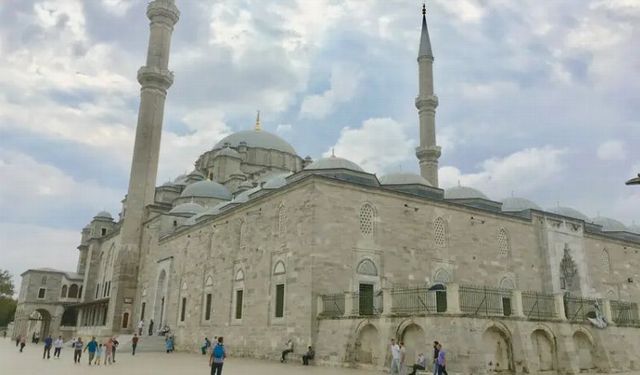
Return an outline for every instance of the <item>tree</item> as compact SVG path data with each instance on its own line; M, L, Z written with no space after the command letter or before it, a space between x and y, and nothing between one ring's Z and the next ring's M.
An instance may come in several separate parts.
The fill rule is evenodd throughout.
M0 296L12 298L14 291L14 286L12 276L7 270L0 270Z

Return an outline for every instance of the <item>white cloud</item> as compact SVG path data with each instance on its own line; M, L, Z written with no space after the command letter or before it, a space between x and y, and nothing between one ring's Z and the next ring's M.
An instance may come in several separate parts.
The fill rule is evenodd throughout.
M279 124L276 129L276 132L280 134L285 134L291 132L292 128L292 125L290 124Z
M405 163L412 163L417 164L413 151L416 143L407 136L405 126L389 118L373 118L364 121L360 128L352 128L346 127L341 130L339 138L334 147L336 156L348 159L358 164L367 172L382 174L401 167ZM324 157L331 156L331 149L324 153Z
M597 150L597 154L598 158L605 161L609 161L624 160L626 156L625 146L623 142L618 140L610 140L600 144Z
M542 148L530 148L515 152L503 158L491 158L482 162L479 171L465 174L455 167L445 166L439 169L440 186L445 188L461 184L479 189L493 199L502 199L513 191L519 195L523 195L549 188L552 182L558 179L561 173L566 167L563 157L568 151L547 146Z
M106 10L118 16L124 16L134 3L133 1L129 0L102 0L102 4Z
M301 117L308 118L322 119L332 113L337 105L347 102L353 98L357 91L360 82L362 78L361 70L357 66L341 64L337 64L333 66L330 79L330 88L320 95L311 95L304 98L300 110Z

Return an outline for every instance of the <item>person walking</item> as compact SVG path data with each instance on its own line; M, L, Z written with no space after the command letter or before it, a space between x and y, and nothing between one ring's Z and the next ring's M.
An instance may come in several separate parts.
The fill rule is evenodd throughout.
M96 349L97 351L98 344L94 336L87 344L84 349L84 351L88 351L89 353L88 364L91 365L95 357Z
M18 347L21 339L21 335L17 335L15 339L16 345L16 347Z
M285 347L283 351L282 350L281 363L285 363L287 360L287 358L286 358L288 354L294 351L293 348L293 342L290 338L285 345Z
M26 345L26 338L24 335L20 337L20 350L18 350L22 353L24 348Z
M153 331L154 323L153 319L150 319L149 327L148 331L148 335L151 336L153 335Z
M114 364L116 361L116 351L119 345L119 340L118 342L117 337L113 337L111 341L112 341L112 360Z
M43 359L45 359L45 355L47 359L50 359L50 352L53 342L53 340L49 334L45 339L44 342L44 348L43 355Z
M80 361L84 344L82 341L81 337L79 337L73 342L74 354L74 363L80 363Z
M416 362L413 366L412 372L408 375L415 375L418 369L419 370L425 370L426 368L426 358L423 353L420 353L417 358Z
M400 363L401 351L400 347L395 341L395 339L391 339L390 352L391 350L391 357L390 374L394 375L395 374L400 374Z
M135 356L136 349L138 344L139 338L135 333L132 339L132 355Z
M312 346L308 346L308 349L306 353L302 356L303 364L303 365L307 366L309 365L309 361L314 359L315 355L315 351L313 350Z
M96 358L94 364L99 366L100 364L103 351L103 346L101 342L96 349Z
M405 374L406 366L406 348L403 341L400 341L399 345L400 347L400 364L399 368L400 370L400 374Z
M211 345L211 341L207 338L209 337L205 337L204 340L202 348L201 346L201 351L202 355L206 355L207 351Z
M447 371L446 370L446 357L445 359L446 354L445 350L442 349L442 345L438 343L438 360L437 358L438 374L436 375L448 375Z
M104 351L105 349L104 365L107 365L112 364L113 349L114 347L112 338L106 339Z
M438 369L437 362L439 350L439 343L438 341L434 341L433 346L433 351L434 349L433 356L433 375L437 375L438 373Z
M165 341L165 345L166 353L172 353L174 350L174 340L173 336L168 336Z
M59 359L60 358L61 350L64 344L62 337L63 336L59 336L54 342L53 344L54 348L54 357L55 359Z
M35 344L38 344L40 339L40 337L39 333L35 332L34 335L33 339Z
M141 319L138 324L137 329L138 327L138 335L140 335L141 336L143 331L144 325L144 320Z
M209 365L211 368L211 375L222 375L222 369L224 361L226 357L226 351L223 344L223 337L221 336L217 338L217 343L212 351L209 361Z

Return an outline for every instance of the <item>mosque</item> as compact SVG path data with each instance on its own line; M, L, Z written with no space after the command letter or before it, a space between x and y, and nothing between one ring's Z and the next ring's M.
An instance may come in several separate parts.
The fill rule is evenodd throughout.
M640 231L608 217L590 218L569 207L544 209L526 198L511 197L496 202L472 187L459 186L444 190L438 186L438 161L441 151L436 141L435 111L438 105L432 74L434 60L424 9L418 54L419 91L415 103L419 118L420 142L416 152L421 174L398 172L379 177L336 155L316 160L304 158L285 140L262 129L258 118L253 129L230 134L200 155L192 172L156 187L159 148L166 94L175 77L168 69L171 35L180 14L173 0L156 0L149 3L150 35L146 65L138 70L141 98L129 187L118 217L100 211L81 232L76 270L30 269L23 273L14 334L61 334L66 337L119 335L124 343L142 320L152 336L142 338L141 347L164 329L174 336L179 350L197 350L203 337L223 336L232 355L276 359L288 338L293 340L295 354L302 354L310 344L316 349L315 364L380 369L389 363L387 344L392 337L405 341L409 362L421 351L429 353L431 341L440 340L449 352L449 372L469 374L616 372L640 369Z

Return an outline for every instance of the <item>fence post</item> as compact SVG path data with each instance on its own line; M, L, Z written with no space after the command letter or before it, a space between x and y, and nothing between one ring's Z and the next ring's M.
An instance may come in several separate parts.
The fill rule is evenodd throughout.
M344 310L343 314L345 317L352 316L353 314L353 302L352 293L350 292L344 292L344 297L345 301L344 306Z
M382 313L385 314L391 314L392 310L392 298L391 289L389 288L383 288L382 291L383 305L383 309Z
M447 313L454 314L461 314L460 306L459 285L455 283L450 283L446 285Z
M560 320L566 321L567 319L564 306L564 294L562 293L555 293L554 296L554 302L555 308L556 318Z
M602 302L602 312L609 326L610 325L615 325L612 312L610 300L608 299L603 299Z
M324 311L324 306L323 299L322 295L318 295L316 299L316 304L317 314L318 316L322 314Z
M522 292L519 290L513 290L511 291L512 315L515 317L525 317L523 309L522 296Z

